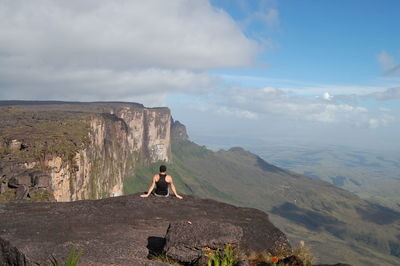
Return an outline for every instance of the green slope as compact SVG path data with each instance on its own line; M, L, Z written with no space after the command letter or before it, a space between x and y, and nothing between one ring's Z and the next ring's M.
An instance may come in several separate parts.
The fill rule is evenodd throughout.
M265 211L270 214L272 222L288 235L293 242L303 240L310 245L321 262L327 263L346 262L355 265L400 265L400 247L399 242L400 214L390 210L367 202L347 191L320 180L310 178L281 169L265 162L259 157L240 148L235 148L225 151L214 152L188 141L175 141L172 146L173 162L168 164L169 172L174 178L178 191L185 193L214 199L242 206L249 206ZM159 162L145 169L137 169L135 175L127 178L125 184L125 193L131 193L147 190L150 183L151 176L158 171Z

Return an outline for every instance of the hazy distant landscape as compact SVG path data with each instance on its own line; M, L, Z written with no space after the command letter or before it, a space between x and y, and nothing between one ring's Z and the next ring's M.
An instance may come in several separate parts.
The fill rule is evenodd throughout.
M398 191L400 179L400 160L399 155L391 152L367 151L356 150L349 148L336 146L320 147L294 146L275 145L277 146L259 147L251 148L255 151L264 159L276 165L308 176L314 178L320 178L355 193L361 197L367 199L395 208L400 209L400 195Z
M400 181L400 154L395 151L381 151L356 148L333 145L303 144L282 144L270 142L264 142L260 140L238 139L224 139L208 137L199 137L198 139L214 150L222 148L229 148L229 143L244 147L258 155L268 162L277 166L314 178L318 178L355 193L364 199L378 203L400 211L400 195L398 192Z

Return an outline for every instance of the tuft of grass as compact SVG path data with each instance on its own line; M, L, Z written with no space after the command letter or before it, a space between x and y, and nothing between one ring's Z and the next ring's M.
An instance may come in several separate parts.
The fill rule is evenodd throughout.
M272 256L271 254L266 252L267 251L260 252L256 252L252 251L247 257L248 260L252 262L252 263L256 265L268 262L270 262L272 258Z
M309 247L307 246L305 246L304 241L300 241L299 245L295 248L293 254L302 260L305 266L309 266L313 265L315 258L313 254L311 252Z
M305 266L310 266L314 264L314 255L310 252L310 248L304 244L304 241L300 241L299 245L295 248L291 254L286 253L280 253L272 254L265 251L261 252L251 252L247 257L247 259L250 263L250 265L280 265L284 262L277 262L283 259L292 255L296 256L302 261Z
M233 245L228 243L227 245L226 243L223 249L219 249L213 250L207 247L203 249L207 252L204 256L208 257L208 261L207 265L210 266L231 266L235 265L240 261L242 257L237 247L234 248Z
M3 204L8 203L13 200L15 200L15 190L14 190L10 188L6 188L6 189L5 193L1 194L0 195L0 204Z
M151 260L157 261L169 264L170 265L179 266L183 265L181 264L169 257L164 253L158 253L160 254L155 254L148 257Z
M77 253L75 247L71 248L71 249L66 261L64 264L60 263L53 255L51 259L51 265L54 266L76 266L78 263L80 258L83 254L83 250L81 248Z
M27 198L27 200L43 202L54 202L55 200L54 196L52 192L46 189L47 190L43 190L31 191L30 193L30 197Z

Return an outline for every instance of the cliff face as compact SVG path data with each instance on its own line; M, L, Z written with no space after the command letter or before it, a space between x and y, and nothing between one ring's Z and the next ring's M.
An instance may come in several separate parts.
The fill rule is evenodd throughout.
M123 120L113 119L104 115L94 117L89 121L90 127L88 134L89 140L89 144L76 152L72 160L66 162L61 156L52 156L44 163L50 170L51 181L55 199L58 201L71 201L83 199L95 199L110 196L121 195L123 180L125 175L129 169L129 157L133 153L129 150L128 139L128 129ZM132 162L136 158L131 158Z
M1 144L0 181L3 197L7 193L12 196L12 189L22 190L20 197L32 196L36 190L50 190L56 201L72 201L84 199L96 199L123 194L123 183L125 176L133 173L135 167L142 166L159 161L169 161L171 157L170 139L171 117L169 109L165 108L146 108L137 104L113 103L90 103L86 104L19 105L10 110L8 106L9 117L2 117L3 124L0 128ZM49 178L48 186L36 187L34 180L38 171ZM29 128L18 131L19 125L6 121L18 121L20 117ZM59 112L64 115L48 117L51 112ZM72 135L76 127L80 128L79 134ZM17 180L10 185L10 179ZM35 133L30 134L29 130Z
M138 153L142 153L143 159L146 163L158 161L169 161L171 154L170 140L171 118L170 111L166 108L150 109L123 107L122 109L110 111L126 123L128 129L127 140L130 150Z

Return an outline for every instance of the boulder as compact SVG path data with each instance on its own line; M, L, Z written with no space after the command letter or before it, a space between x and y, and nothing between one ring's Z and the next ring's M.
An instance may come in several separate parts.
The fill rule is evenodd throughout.
M28 187L32 185L32 181L29 172L24 172L12 177L9 181L9 186L15 188L16 188L23 185L28 186Z
M204 248L209 248L215 250L224 248L225 244L231 244L235 247L237 247L243 235L243 231L241 227L233 225L229 223L217 222L210 220L195 221L197 222L185 221L172 223L170 224L165 238L166 242L164 249L165 254L172 259L182 263L191 265L199 261L207 252Z
M32 169L26 169L24 165L12 165L3 161L0 161L0 194L6 193L9 187L12 189L5 198L3 194L2 196L1 202L6 202L24 199L29 195L31 200L40 201L40 200L47 201L55 201L54 196L52 196L51 176L43 171ZM33 194L34 198L31 197Z
M40 171L35 171L30 174L31 178L32 178L33 184L36 188L49 188L51 185L51 177L48 175Z
M16 190L16 199L19 200L25 199L28 196L29 192L29 187L25 185L23 185L19 186Z

